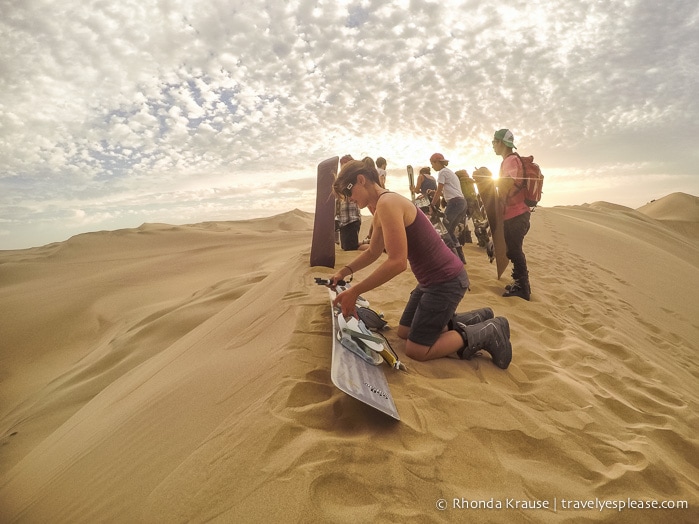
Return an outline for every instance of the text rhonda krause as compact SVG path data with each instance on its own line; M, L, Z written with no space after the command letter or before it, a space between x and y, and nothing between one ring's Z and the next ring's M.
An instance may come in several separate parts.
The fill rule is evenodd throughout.
M453 498L452 509L506 509L563 511L572 510L614 510L621 511L625 509L689 509L688 500L659 500L633 499L629 497L625 499L598 499L576 500L563 498L561 499L555 498L551 500L526 500L511 498L501 500L492 498L484 500L471 500L464 498Z

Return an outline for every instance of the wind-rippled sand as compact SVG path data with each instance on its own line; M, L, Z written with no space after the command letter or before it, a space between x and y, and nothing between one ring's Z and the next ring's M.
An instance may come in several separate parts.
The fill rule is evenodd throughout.
M338 391L330 381L331 318L326 291L313 283L313 277L330 275L330 269L308 267L313 217L298 210L266 219L178 226L149 224L137 229L86 234L40 248L0 252L0 522L436 522L699 522L699 367L699 198L675 193L637 210L605 203L536 210L525 244L532 279L532 302L500 297L504 284L477 245L465 246L472 287L459 310L489 306L510 320L514 357L508 371L494 367L486 353L469 361L446 359L419 364L406 358L394 329L415 279L409 271L365 296L393 327L385 333L409 369L408 374L385 370L402 421L396 422ZM654 500L661 504L687 500L688 509L591 509L581 504ZM337 250L338 268L354 256ZM549 508L511 508L512 504L542 506L547 501Z

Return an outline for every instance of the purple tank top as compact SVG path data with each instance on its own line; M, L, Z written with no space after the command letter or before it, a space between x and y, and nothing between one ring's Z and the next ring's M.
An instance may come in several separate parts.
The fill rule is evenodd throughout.
M406 232L408 247L408 259L411 269L420 285L427 286L448 281L459 275L464 268L459 258L449 249L424 213L418 209L414 222L406 227Z

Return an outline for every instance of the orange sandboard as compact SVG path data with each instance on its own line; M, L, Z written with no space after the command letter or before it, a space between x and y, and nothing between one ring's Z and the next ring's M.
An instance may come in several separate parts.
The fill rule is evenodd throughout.
M492 173L486 168L481 168L474 171L473 178L476 182L478 190L484 205L491 232L497 269L498 279L502 276L508 265L509 261L506 255L506 246L504 238L503 215L503 209L498 197L497 191L492 177Z

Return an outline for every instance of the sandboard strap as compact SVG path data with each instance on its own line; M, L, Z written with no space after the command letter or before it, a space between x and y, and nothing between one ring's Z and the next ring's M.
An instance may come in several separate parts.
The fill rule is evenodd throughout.
M384 342L382 338L368 334L345 327L342 330L342 332L354 337L374 342L382 344Z

